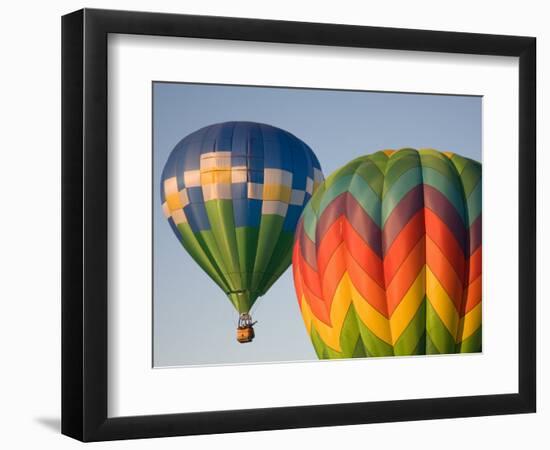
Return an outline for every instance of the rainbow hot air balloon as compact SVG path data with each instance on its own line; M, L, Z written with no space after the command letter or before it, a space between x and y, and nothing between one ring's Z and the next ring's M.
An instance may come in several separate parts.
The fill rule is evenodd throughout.
M250 342L254 336L250 311L257 298L263 295L290 265L295 228L304 206L323 178L319 163L313 152L305 143L286 131L269 125L249 122L226 122L205 127L185 137L173 149L163 170L161 184L162 207L170 225L183 246L195 261L226 294L240 315L237 336L238 342Z
M481 163L453 154L430 150L403 149L398 151L385 150L355 159L329 176L305 208L297 228L293 256L293 267L296 292L305 324L319 358L343 358L377 356L481 352Z

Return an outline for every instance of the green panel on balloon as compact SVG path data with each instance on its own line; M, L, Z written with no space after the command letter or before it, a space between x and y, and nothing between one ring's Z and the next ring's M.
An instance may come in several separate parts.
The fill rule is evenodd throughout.
M287 269L291 265L292 251L292 245L294 241L294 233L282 231L277 241L274 252L270 260L261 283L262 287L261 295L263 295L279 278Z
M351 303L345 317L340 334L340 344L342 357L347 358L351 358L357 349L357 343L361 338L358 325L358 320L355 311L355 309Z
M199 265L216 283L224 292L228 290L228 284L220 269L218 264L215 263L216 260L212 257L208 250L203 247L187 223L178 224L178 229L180 233L182 241L182 244L187 251Z
M239 260L237 242L233 217L233 205L231 200L213 200L205 202L205 208L207 213L215 243L227 271L224 275L230 278L232 290L242 291L244 288L240 274L241 269L239 264Z
M425 337L426 323L426 298L421 303L414 317L413 317L404 331L394 344L394 355L407 355L424 354L426 350L419 345Z
M482 343L482 327L479 327L473 334L460 343L458 345L458 351L462 353L468 353L481 352L482 350L481 341Z
M263 287L262 283L269 264L275 252L278 239L283 227L284 218L278 215L271 214L269 215L262 215L259 232L257 252L254 267L254 271L251 283L251 290L261 292Z
M394 354L392 346L381 339L377 336L367 327L363 323L359 318L358 325L361 335L362 342L364 347L366 351L366 355L370 357L374 357L393 356Z
M251 287L252 275L254 267L257 249L257 244L259 232L259 228L247 227L239 227L235 229L236 235L236 239L237 251L242 280L244 286Z
M427 304L426 313L426 330L432 342L437 349L439 353L456 353L456 345L455 340L431 304L429 298L426 303Z

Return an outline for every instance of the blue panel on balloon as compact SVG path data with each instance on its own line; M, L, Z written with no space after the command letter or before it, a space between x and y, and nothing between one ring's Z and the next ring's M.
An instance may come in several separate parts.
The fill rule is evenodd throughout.
M187 195L190 203L199 203L204 202L204 200L201 187L190 187L192 188L187 188Z
M244 183L233 183L231 186L231 192L233 200L238 199L246 199L247 197L247 184L246 182Z
M237 154L233 151L232 150L231 159L231 166L234 167L247 167L247 156L245 155L241 155Z
M300 151L297 150L292 153L293 159L293 169L292 188L299 190L306 190L307 168L306 149L300 149Z
M248 126L246 122L244 123L233 123L233 130L232 145L231 149L233 154L236 156L246 156L248 149Z
M185 150L183 153L183 164L186 171L200 169L200 156L202 152L202 141L193 139L185 143Z
M234 128L234 124L230 123L225 123L220 125L217 135L215 145L215 151L229 151L232 149L232 145Z
M264 173L263 168L259 170L249 170L247 176L248 174L248 180L249 182L262 184L264 181Z
M251 156L247 158L247 162L246 164L249 170L256 171L263 171L265 165L264 160L263 158L255 157Z
M294 231L302 211L302 206L294 205L289 205L285 219L283 223L283 231Z
M233 199L233 206L235 225L237 227L249 226L252 227L259 227L261 219L262 200L242 199Z
M196 203L187 205L184 209L187 219L191 228L194 233L210 229L210 226L204 203Z
M268 168L284 169L283 162L285 151L277 132L278 130L268 126L263 125L261 126L264 139L264 166Z

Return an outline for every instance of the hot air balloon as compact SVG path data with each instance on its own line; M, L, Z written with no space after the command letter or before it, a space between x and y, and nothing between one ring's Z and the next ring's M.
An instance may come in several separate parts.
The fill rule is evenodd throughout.
M290 265L295 228L303 208L323 178L319 162L310 147L293 135L281 129L268 125L250 122L227 122L204 127L182 139L172 151L164 167L161 182L161 198L163 211L175 235L194 260L226 294L239 314L237 340L242 343L251 341L254 337L253 323L250 313L251 307L271 286Z
M386 150L355 159L330 175L320 187L305 208L297 228L293 256L293 272L296 293L305 325L319 359L450 353L481 352L481 164L456 154L429 149L417 150L407 148L396 151Z

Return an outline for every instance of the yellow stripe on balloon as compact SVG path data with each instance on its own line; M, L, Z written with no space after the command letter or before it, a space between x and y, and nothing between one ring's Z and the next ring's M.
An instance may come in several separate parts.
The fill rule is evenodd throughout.
M456 339L459 320L459 316L453 302L447 293L429 267L427 267L426 274L426 294L432 306L451 335Z
M292 188L285 185L279 184L263 184L263 200L282 201L280 202L290 203Z
M178 186L176 177L172 177L164 180L164 192L167 205L170 211L178 210L184 207L181 201L179 192L178 191Z
M417 277L399 304L394 311L390 318L390 327L393 340L394 345L409 324L418 310L425 296L426 290L426 266L424 266Z
M176 192L165 196L168 207L172 212L183 208L183 206L181 202L180 196L178 192Z
M355 309L360 319L367 328L380 339L392 346L392 339L389 320L372 307L370 304L355 287L350 278L352 300Z
M481 325L482 319L482 307L481 303L479 303L462 318L461 318L458 326L458 330L456 342L458 343L464 341L478 330Z
M218 184L220 183L231 184L232 181L231 170L222 169L220 170L210 170L206 172L201 172L200 176L200 180L202 185L209 184Z
M324 343L337 352L341 352L340 337L344 321L352 301L351 298L351 281L346 271L337 287L334 295L331 307L330 316L332 327L319 320L316 316L312 314L306 301L302 301L302 312L306 311L306 314L311 316L311 322L315 328Z

